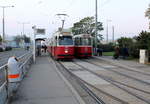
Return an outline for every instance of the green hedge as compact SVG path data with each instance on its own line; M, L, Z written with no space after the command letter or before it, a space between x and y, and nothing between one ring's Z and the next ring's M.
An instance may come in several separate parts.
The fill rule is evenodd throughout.
M100 43L99 48L103 50L103 52L110 52L114 51L114 46L113 46L110 44L101 44Z

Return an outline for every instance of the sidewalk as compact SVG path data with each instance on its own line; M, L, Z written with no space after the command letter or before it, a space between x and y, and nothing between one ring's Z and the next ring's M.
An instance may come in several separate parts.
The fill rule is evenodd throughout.
M33 64L27 75L23 80L14 98L11 103L12 104L79 104L74 95L70 89L64 82L57 72L56 73L56 69L52 63L52 62L48 56L41 56L43 57L38 57L36 60L36 64Z

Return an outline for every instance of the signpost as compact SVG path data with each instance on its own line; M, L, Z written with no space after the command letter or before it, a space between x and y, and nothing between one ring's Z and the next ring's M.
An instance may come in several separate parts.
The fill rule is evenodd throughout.
M38 36L38 34L41 35L45 35L45 29L41 29L37 28L39 29L35 29L35 32Z

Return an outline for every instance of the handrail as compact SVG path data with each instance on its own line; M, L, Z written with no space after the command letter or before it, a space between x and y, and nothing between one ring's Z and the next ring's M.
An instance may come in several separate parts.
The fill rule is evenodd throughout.
M0 67L0 73L3 73L4 79L5 80L1 83L0 88L0 96L4 96L0 98L0 104L2 104L6 103L6 102L12 93L13 92L10 92L8 79L7 74L8 76L8 69L7 64L4 64L4 65ZM26 66L30 65L32 59L32 55L31 52L28 52L24 54L21 56L17 58L22 61L20 67L19 67L21 72L25 72L26 70ZM26 73L22 73L23 75L22 76L26 75L24 74ZM0 83L2 80L3 79L0 79Z
M31 52L28 52L22 55L23 56L18 57L19 60ZM0 70L1 70L5 67L7 67L7 64L3 64L5 65L0 66Z

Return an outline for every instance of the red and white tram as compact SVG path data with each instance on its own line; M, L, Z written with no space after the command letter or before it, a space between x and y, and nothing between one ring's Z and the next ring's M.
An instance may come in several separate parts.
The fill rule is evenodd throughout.
M76 35L72 38L74 38L75 48L75 57L80 58L85 58L93 56L92 55L92 41L93 39L91 35L89 34L78 34L80 35Z
M52 57L54 57L56 59L73 59L74 57L74 48L73 35L71 34L72 33L64 30L62 31L57 31L52 37L49 41L48 47L48 51Z

